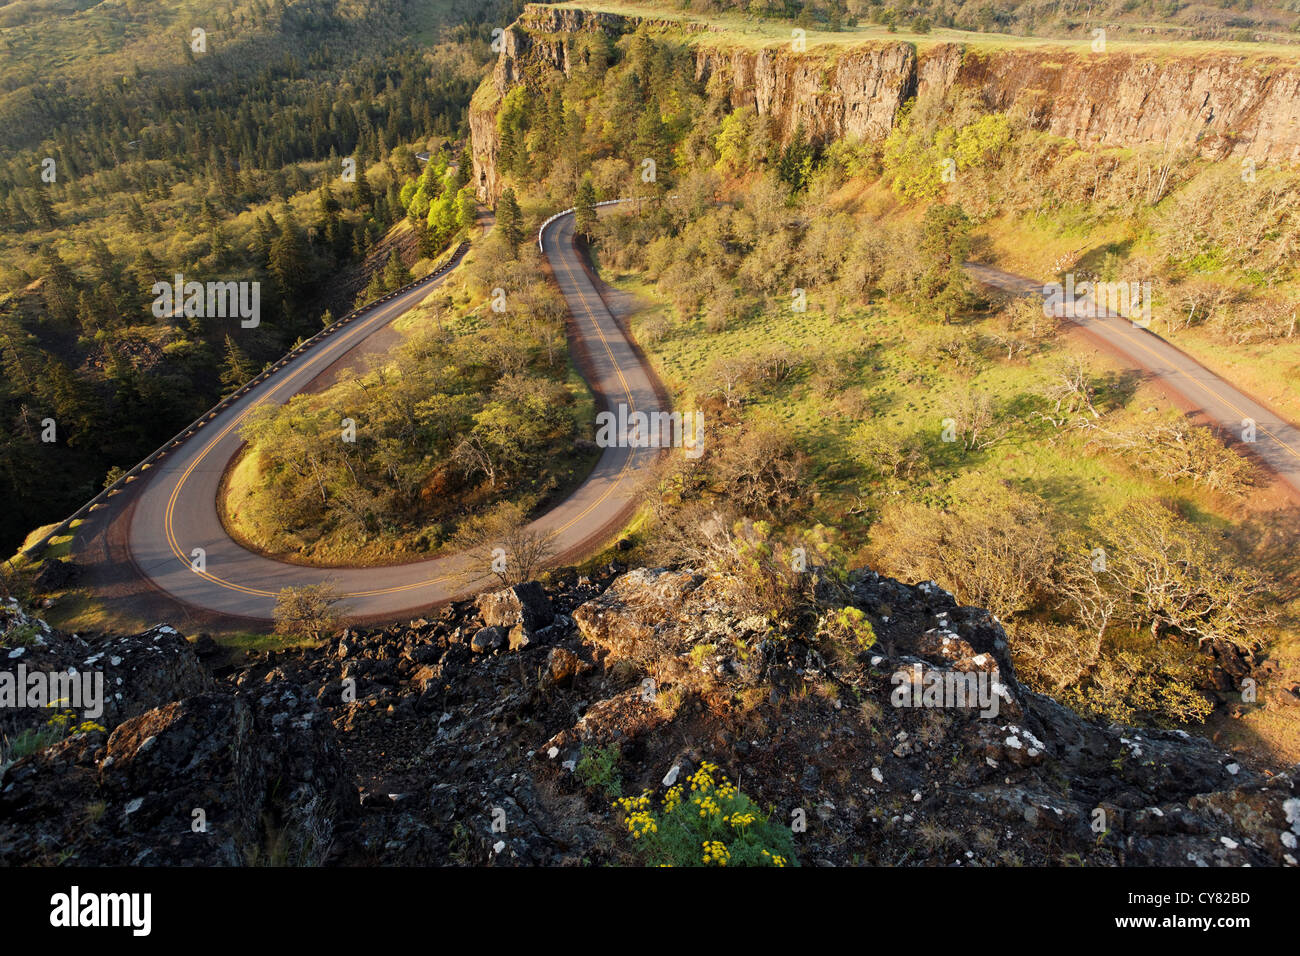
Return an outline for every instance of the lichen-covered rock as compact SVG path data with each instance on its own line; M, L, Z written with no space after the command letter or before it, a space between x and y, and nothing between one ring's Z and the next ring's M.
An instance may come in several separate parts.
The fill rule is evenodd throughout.
M584 638L624 658L641 661L663 652L664 641L674 637L674 624L687 594L699 585L701 578L693 573L661 569L636 569L618 578L604 593L576 609L573 618Z
M1099 725L1020 685L1002 626L985 611L964 607L931 581L912 586L865 571L853 572L834 598L858 609L876 635L869 648L835 649L816 626L774 627L724 575L681 569L610 568L588 577L559 573L544 593L555 614L542 649L530 644L513 654L474 652L474 636L486 628L479 602L458 602L406 624L353 629L321 648L258 653L206 688L133 714L110 733L79 734L0 771L0 864L310 862L347 864L587 865L638 861L610 806L609 779L595 786L582 758L597 755L611 766L622 794L662 794L709 760L763 807L808 821L795 846L804 864L1037 865L1296 865L1300 818L1296 771L1265 764L1184 732ZM51 647L50 630L26 618L25 654ZM170 637L153 631L131 654L157 660ZM993 697L947 699L962 679ZM207 832L192 828L201 808ZM507 638L498 624L493 647Z
M484 593L478 596L476 603L486 625L509 627L520 622L532 630L550 625L554 618L554 613L544 590L540 584L534 581L512 586L498 591Z
M478 629L471 638L470 645L471 649L478 653L487 653L505 646L507 633L502 627L490 626Z
M186 639L170 625L161 624L135 635L97 638L93 641L51 628L45 621L27 615L11 600L0 607L0 670L12 681L38 673L51 688L66 678L49 679L49 675L64 675L80 684L76 697L62 697L75 708L77 720L91 720L109 731L122 721L177 698L211 689L213 680ZM4 706L0 708L0 733L10 740L25 730L45 727L57 711L42 707ZM94 711L85 706L94 703Z
M984 610L958 606L952 595L930 582L909 586L867 571L850 576L852 602L867 614L879 639L862 665L829 663L794 639L779 648L792 670L830 690L832 683L868 702L865 710L792 703L782 710L783 731L807 741L798 752L804 786L837 807L856 803L853 781L863 781L875 803L899 795L913 811L871 816L866 831L907 829L918 824L1002 832L1009 820L1013 859L1033 856L1049 832L1077 848L1072 851L1101 863L1169 865L1290 865L1295 858L1285 805L1296 793L1294 772L1267 777L1201 739L1183 732L1100 726L1019 684L1002 626ZM726 604L726 588L698 573L638 569L620 577L600 596L574 611L582 636L618 657L662 669L662 657L716 638L728 616L731 634L753 638L751 610ZM591 706L574 726L552 737L545 748L568 752L585 740L600 741L602 726L634 733L653 712L642 707L636 720L626 710L638 697L628 692ZM976 678L996 698L985 711L968 699L924 701L919 687L974 687ZM815 711L816 736L802 738L797 710ZM719 667L711 675L721 686L739 687L738 674ZM753 757L752 741L737 750ZM863 822L840 824L862 831Z

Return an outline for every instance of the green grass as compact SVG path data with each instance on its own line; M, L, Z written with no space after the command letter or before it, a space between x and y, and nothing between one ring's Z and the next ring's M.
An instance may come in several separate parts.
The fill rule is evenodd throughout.
M774 391L757 393L742 410L742 421L776 421L789 426L810 458L816 498L801 523L821 522L842 532L842 543L856 561L873 558L865 552L875 515L895 494L939 506L1001 484L1040 496L1066 526L1081 526L1090 517L1137 500L1159 499L1181 505L1191 521L1230 542L1251 524L1277 521L1270 498L1224 499L1192 486L1159 481L1115 457L1087 448L1081 432L1053 432L1048 426L1018 425L1003 442L988 450L967 453L937 441L948 390L968 383L1005 401L1033 391L1051 375L1055 362L1069 354L1083 354L1098 375L1119 374L1121 365L1076 337L1061 336L1031 358L1009 362L993 353L977 362L968 376L938 365L925 343L933 338L978 330L988 322L974 315L964 326L945 326L934 317L883 304L847 310L834 319L813 301L805 315L772 308L718 332L708 332L700 318L679 325L661 342L648 345L642 332L651 320L671 315L670 306L642 276L604 270L602 278L640 300L631 325L678 406L689 409L709 386L705 372L719 356L763 352L781 344L810 361ZM933 464L913 485L891 490L865 477L853 458L855 429L876 424L934 437L927 445ZM1212 721L1210 728L1275 759L1293 762L1300 751L1300 727L1293 713L1275 706L1250 708L1239 720ZM1284 380L1297 355L1291 343L1243 349L1221 348L1205 357L1267 400L1272 395L1258 382ZM1282 580L1281 622L1263 638L1282 675L1282 687L1300 675L1300 636L1291 622L1300 619L1300 601L1293 597L1294 566L1284 563L1261 568ZM843 409L814 392L811 379L825 358L859 352L843 391L862 390L861 411ZM1117 416L1131 418L1171 410L1160 393L1139 385ZM1019 227L1020 249L1037 249L1051 224ZM986 234L995 249L1011 248L1011 226L995 221ZM1024 273L1050 275L1047 259L1060 251L1044 242L1037 270L1031 262L1014 263ZM1247 374L1237 374L1229 365L1247 360L1246 351L1255 355ZM1102 247L1116 238L1103 229L1095 241ZM1195 355L1198 351L1186 336L1174 340ZM1265 551L1242 559L1270 561ZM619 557L635 562L637 551ZM1061 243L1078 245L1073 236Z
M904 42L914 44L921 53L943 44L962 44L969 50L988 52L1051 49L1073 54L1091 55L1091 35L1075 38L1051 38L965 31L936 27L926 34L915 34L902 25L892 34L885 26L862 23L855 27L845 26L839 33L809 28L805 43L809 53L834 53L857 46ZM711 13L683 12L674 8L619 0L581 0L552 4L556 7L688 23L705 23L709 29L690 35L689 42L697 46L735 48L756 50L790 43L793 22L765 20L736 13ZM1107 41L1107 53L1122 52L1160 59L1170 55L1227 54L1255 59L1274 57L1293 62L1300 58L1300 52L1291 44L1220 41L1128 39L1112 35ZM1134 29L1135 25L1126 23L1123 28Z
M270 633L270 624L267 633L238 630L209 632L217 643L223 647L233 651L246 653L311 648L318 646L318 642Z
M73 588L55 595L51 606L37 613L53 627L69 633L131 634L141 632L158 623L169 623L190 639L201 633L207 633L220 645L234 652L255 652L313 647L317 642L271 633L271 624L267 624L264 631L251 631L244 626L226 626L206 624L188 624L182 620L157 621L135 615L131 603L123 601L105 601L85 589Z
M32 567L46 559L58 559L68 557L71 551L71 543L75 535L74 532L85 522L79 519L72 522L67 533L53 537L49 540L41 553L30 557L24 554L25 550L32 546L56 527L60 522L53 522L34 529L26 537L15 553L9 560L11 567L17 570Z
M943 504L982 484L1002 481L1040 496L1061 512L1078 521L1134 499L1156 497L1187 502L1209 522L1232 513L1231 506L1193 489L1134 472L1117 458L1087 452L1083 435L1072 432L1053 433L1034 426L1020 426L994 448L970 452L939 442L942 420L951 414L946 396L968 384L1006 403L1030 393L1050 378L1055 363L1067 352L1064 346L1051 347L1022 362L987 356L969 375L940 365L924 342L979 329L981 322L949 326L900 308L879 305L842 312L837 320L811 302L806 314L770 310L718 332L708 332L699 318L675 328L668 338L644 348L679 408L693 408L702 400L708 365L720 356L763 352L782 345L801 356L859 355L843 391L862 391L862 411L842 410L812 387L817 363L809 362L773 391L757 393L742 411L745 420L776 422L789 428L811 458L811 474L821 495L815 506L815 517L841 527L852 546L864 544L868 528L845 514L874 495L854 460L854 434L865 422L930 437L927 446L936 466L907 492L931 504ZM637 275L605 273L603 277L614 286L637 295L644 305L631 319L634 334L669 306ZM1140 389L1127 405L1134 410L1162 403L1155 394ZM1122 368L1102 353L1089 357L1099 373L1118 373Z
M128 634L137 633L160 622L153 620L148 620L138 615L130 602L122 600L104 600L86 588L74 587L48 596L54 601L50 606L39 611L39 615L53 627L71 633L97 633Z

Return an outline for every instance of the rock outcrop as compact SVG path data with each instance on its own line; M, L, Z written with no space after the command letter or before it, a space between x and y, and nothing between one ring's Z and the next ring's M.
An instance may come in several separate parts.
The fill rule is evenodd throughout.
M518 650L538 640L544 640L550 634L555 616L544 590L537 582L527 582L496 592L485 592L478 597L476 605L489 629L500 629L506 637L512 650Z
M223 865L241 863L540 865L627 864L639 861L611 807L609 793L580 771L585 756L607 754L623 794L663 793L707 762L717 765L761 806L808 820L795 842L799 863L807 864L1008 865L1296 865L1300 822L1299 770L1270 766L1183 732L1096 725L1019 684L1002 627L986 611L961 606L932 582L911 586L861 570L838 585L823 617L849 609L875 631L874 643L845 647L815 628L778 630L723 576L690 569L610 568L590 578L562 572L548 588L526 585L455 603L410 623L346 631L315 649L258 654L195 691L182 670L176 699L159 703L162 688L136 682L107 732L79 733L0 768L0 865L36 863ZM66 645L83 662L85 649L25 616L23 639L40 630L46 654ZM989 696L931 701L925 688L958 686L954 678L974 680ZM473 645L481 630L526 627L536 640Z
M217 692L194 695L144 712L117 725L110 735L96 732L76 735L14 763L0 775L0 865L69 863L79 865L307 865L322 862L333 844L333 825L341 805L356 800L342 777L337 740L322 711L291 687L270 684L249 695Z
M9 675L66 674L97 678L105 693L96 714L84 711L85 701L49 701L51 705L0 708L0 728L5 744L0 771L0 864L163 865L219 865L320 862L332 844L332 822L340 805L356 797L343 783L337 740L324 712L295 687L270 683L233 691L206 670L190 643L173 628L162 624L137 635L94 639L61 633L8 601L0 611L0 669ZM23 742L24 731L41 733L43 746Z
M715 577L674 571L641 569L628 573L573 615L583 636L621 658L684 657L722 683L737 687L758 683L789 694L781 729L788 742L731 741L751 778L757 762L782 753L774 779L797 773L798 782L777 805L810 804L833 833L883 862L907 857L919 831L953 830L954 863L1032 861L1047 833L1084 858L1107 863L1153 865L1296 865L1300 787L1295 770L1281 775L1260 771L1184 732L1105 727L1086 721L1050 699L1026 690L1016 678L1004 631L985 610L958 606L951 595L930 582L911 587L866 571L853 575L851 604L867 612L879 639L857 664L831 660L821 649L777 638L743 608L729 606ZM998 699L995 715L975 707L914 706L915 699L897 699L898 675L937 687L949 676L987 673ZM547 742L564 753L599 733L592 709L583 723ZM811 681L827 696L820 702L792 702ZM615 711L638 707L636 694L601 705ZM964 851L981 840L990 841L983 850ZM823 845L824 863L837 860Z

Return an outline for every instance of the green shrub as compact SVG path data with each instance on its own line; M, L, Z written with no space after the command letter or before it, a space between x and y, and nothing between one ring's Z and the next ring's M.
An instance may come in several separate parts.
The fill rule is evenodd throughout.
M823 615L819 622L819 633L844 646L853 652L865 651L874 645L876 638L873 626L863 611L855 607L847 606L837 610L829 611Z
M29 623L14 626L0 635L0 647L7 647L11 648L32 646L41 632L37 624Z
M63 737L60 729L48 725L43 727L29 727L18 733L11 739L6 738L0 750L0 766L2 766L47 748Z
M653 808L649 790L638 797L626 797L615 802L636 851L647 866L796 866L791 831L760 810L750 798L739 791L713 763L704 762L686 785L679 784L669 789L657 810Z
M106 728L95 721L81 720L72 712L55 713L43 726L26 728L11 738L0 736L0 770L19 759L48 748L64 738L82 733L105 732Z
M582 755L575 768L575 773L580 783L589 789L599 789L608 798L616 797L622 794L621 776L617 768L619 753L618 747L612 744L603 748L593 749L583 748Z

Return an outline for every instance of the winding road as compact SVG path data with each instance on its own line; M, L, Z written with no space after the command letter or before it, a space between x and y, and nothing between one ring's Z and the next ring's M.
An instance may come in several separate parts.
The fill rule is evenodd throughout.
M120 571L203 615L269 621L279 593L284 587L328 583L340 592L350 614L360 620L394 619L483 589L494 580L487 568L471 568L468 554L453 554L400 565L368 568L318 568L286 563L247 550L228 535L217 512L221 479L241 448L240 425L253 409L267 402L282 403L307 388L327 369L356 355L359 346L423 300L445 277L445 272L383 302L288 358L265 378L247 387L139 472L126 508L108 506L125 530L125 545L102 551L98 562L130 564ZM572 355L602 409L654 412L668 410L666 397L653 371L608 308L595 279L574 244L574 215L569 210L544 223L538 242L569 308L568 337ZM1233 435L1240 434L1244 418L1256 422L1257 441L1248 446L1300 500L1300 430L1154 334L1116 315L1070 318L1098 342L1170 388L1188 406ZM603 544L630 517L638 490L658 449L617 445L605 449L589 477L568 498L527 526L550 537L555 558L572 560ZM966 268L982 283L1023 295L1042 295L1042 284L974 262Z
M1233 439L1236 446L1257 456L1293 495L1300 502L1300 429L1234 386L1149 329L1137 326L1130 320L1103 308L1097 308L1091 295L1079 300L1090 305L1094 316L1086 310L1059 309L1057 314L1082 328L1084 332L1134 368L1139 369L1169 389L1188 411L1203 417ZM967 271L981 283L1018 295L1042 297L1043 283L978 263L965 263ZM1255 436L1254 442L1241 441L1245 420L1254 422Z
M187 605L217 615L269 620L281 588L329 582L341 595L350 613L363 620L395 617L480 590L491 582L488 568L469 568L470 556L455 554L400 565L357 569L317 568L285 563L247 550L228 535L216 510L222 476L241 447L240 424L253 409L267 402L283 403L370 336L419 303L442 278L393 298L295 359L221 411L201 431L151 469L131 513L127 539L135 571L155 587ZM574 245L574 217L570 212L546 223L539 241L569 308L569 345L601 408L655 411L664 408L653 372L609 311ZM639 484L657 452L656 448L606 447L590 476L568 498L528 526L548 536L556 557L573 557L602 542L630 515Z

